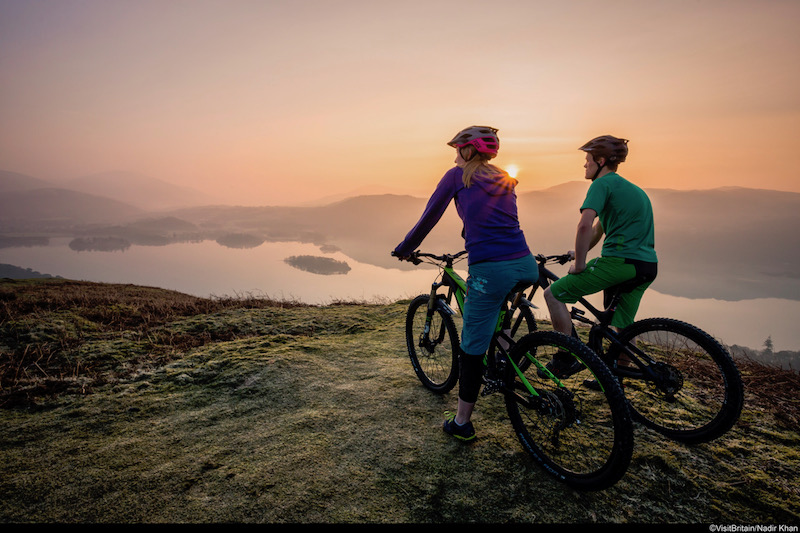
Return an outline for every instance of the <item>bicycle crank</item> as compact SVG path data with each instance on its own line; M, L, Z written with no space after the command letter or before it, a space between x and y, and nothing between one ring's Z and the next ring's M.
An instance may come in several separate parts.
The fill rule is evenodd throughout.
M540 391L540 400L538 408L540 413L546 416L553 418L556 422L554 429L561 430L571 426L577 419L577 411L575 405L573 393L563 388L559 388L554 391Z

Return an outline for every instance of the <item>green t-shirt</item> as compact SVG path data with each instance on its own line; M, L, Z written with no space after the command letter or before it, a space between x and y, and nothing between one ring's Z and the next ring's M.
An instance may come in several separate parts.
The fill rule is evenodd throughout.
M605 233L601 255L609 257L619 257L657 263L657 257L654 247L654 226L652 206L648 197L642 189L615 173L609 173L593 181L589 188L581 210L590 209L596 211Z

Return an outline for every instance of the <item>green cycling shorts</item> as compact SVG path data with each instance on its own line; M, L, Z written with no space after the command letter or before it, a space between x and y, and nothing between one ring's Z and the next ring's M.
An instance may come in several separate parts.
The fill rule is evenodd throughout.
M568 304L576 303L581 297L599 292L618 284L634 278L637 274L636 266L619 257L599 257L589 261L584 271L578 274L569 274L552 283L550 287L551 294L559 301ZM646 281L630 292L623 294L612 320L612 326L620 328L628 327L634 320L644 292L653 281Z

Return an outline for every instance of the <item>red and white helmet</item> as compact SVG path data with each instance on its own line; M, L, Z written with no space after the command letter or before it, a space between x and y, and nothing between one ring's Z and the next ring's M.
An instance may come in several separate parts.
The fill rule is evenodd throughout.
M460 148L471 144L478 152L496 156L499 149L499 139L497 135L497 129L485 126L471 126L460 131L451 141L447 143L450 147Z

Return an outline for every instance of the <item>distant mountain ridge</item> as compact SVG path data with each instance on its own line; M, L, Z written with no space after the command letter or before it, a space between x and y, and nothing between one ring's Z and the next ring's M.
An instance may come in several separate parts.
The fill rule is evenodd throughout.
M62 189L42 188L42 180L0 171L0 234L50 235L57 229L63 234L70 231L76 236L119 236L138 244L224 239L225 235L249 235L265 241L304 242L336 248L357 261L385 268L415 268L388 255L403 238L422 214L428 199L409 195L387 194L356 196L325 205L297 207L275 206L254 207L203 205L161 211L143 210L108 198ZM689 191L647 188L654 207L656 223L656 249L659 256L659 276L653 287L660 292L684 297L734 300L771 297L800 300L800 232L796 231L800 217L800 193L730 187ZM556 254L574 248L575 229L588 182L573 181L543 190L518 192L518 205L521 224L533 253ZM452 252L462 249L461 223L452 204L421 247L429 252Z
M139 208L149 210L164 210L196 205L205 205L213 203L213 199L207 195L191 188L178 186L159 179L134 173L120 171L100 173L71 179L63 182L63 187L81 192L104 196L131 204Z
M20 228L37 229L30 223L48 224L47 228L52 228L52 224L59 224L65 229L75 224L100 223L114 223L132 220L137 217L145 215L146 211L125 203L108 198L59 188L43 188L5 192L0 195L0 223L7 225L18 224Z
M9 171L0 170L0 193L4 194L8 192L13 192L56 187L53 183L27 175Z
M104 172L66 180L48 181L28 175L7 171L0 171L0 193L6 194L47 189L60 189L106 198L129 205L143 211L156 211L196 205L206 205L214 202L209 196L194 189L178 186L156 178L128 172Z

